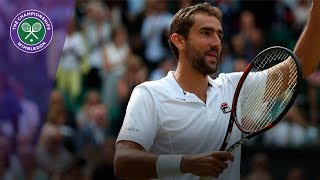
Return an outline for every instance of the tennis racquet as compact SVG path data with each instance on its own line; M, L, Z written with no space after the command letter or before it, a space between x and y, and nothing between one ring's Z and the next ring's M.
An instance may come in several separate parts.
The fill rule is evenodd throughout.
M238 83L234 95L228 128L222 144L220 150L230 152L254 137L261 134L275 126L280 121L290 108L297 97L299 86L302 80L302 74L300 62L294 53L288 49L279 46L275 46L264 50L257 55L250 63L245 70ZM234 123L246 136L226 149L227 145L229 141Z

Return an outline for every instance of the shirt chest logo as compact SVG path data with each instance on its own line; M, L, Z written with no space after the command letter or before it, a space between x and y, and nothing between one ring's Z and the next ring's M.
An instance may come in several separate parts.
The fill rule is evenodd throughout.
M225 102L221 104L220 107L223 113L225 114L231 112L231 110L227 102Z

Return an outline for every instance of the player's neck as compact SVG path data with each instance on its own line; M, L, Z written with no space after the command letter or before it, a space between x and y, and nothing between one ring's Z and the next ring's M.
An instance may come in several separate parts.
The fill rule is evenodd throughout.
M187 92L192 93L193 93L204 102L206 102L206 94L208 87L208 76L206 75L201 74L191 69L184 69L182 70L178 65L177 69L173 74L177 82L182 89Z

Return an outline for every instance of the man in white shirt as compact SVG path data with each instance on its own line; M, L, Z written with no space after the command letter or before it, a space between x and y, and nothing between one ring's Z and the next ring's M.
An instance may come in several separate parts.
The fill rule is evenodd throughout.
M169 74L161 80L143 83L135 88L131 96L122 128L117 139L114 163L116 175L123 178L146 179L156 178L165 179L197 179L208 176L229 180L240 179L240 164L241 152L239 148L231 153L219 150L229 122L230 108L235 88L242 73L220 74L217 79L213 80L208 76L217 71L219 57L221 50L221 39L223 35L220 10L206 3L181 9L174 17L170 29L170 46L178 61L177 71L167 73ZM317 65L320 54L320 36L315 34L320 26L320 1L314 1L312 7L308 24L297 44L295 52L301 62L304 76L311 74ZM230 140L229 145L240 139L241 133L234 127Z

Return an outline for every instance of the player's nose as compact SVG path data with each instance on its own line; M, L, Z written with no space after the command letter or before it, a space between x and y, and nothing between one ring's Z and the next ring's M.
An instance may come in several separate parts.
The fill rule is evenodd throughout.
M220 52L220 50L222 45L221 44L221 40L218 35L216 35L212 37L210 43L209 42L210 47L217 49L219 49Z

